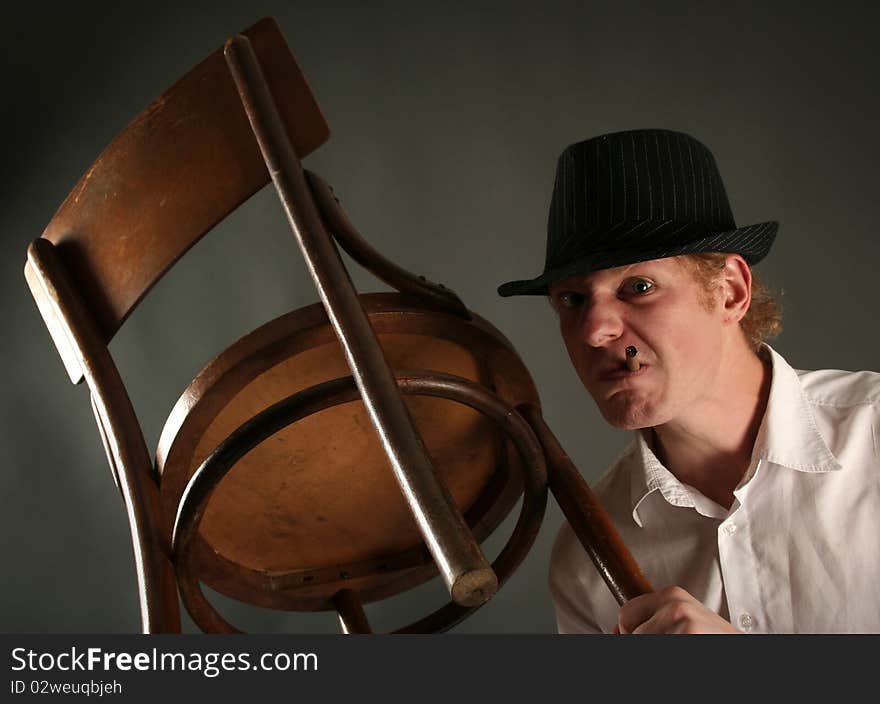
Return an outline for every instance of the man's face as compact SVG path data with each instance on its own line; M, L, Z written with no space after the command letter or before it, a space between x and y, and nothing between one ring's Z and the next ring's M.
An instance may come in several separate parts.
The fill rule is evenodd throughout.
M717 381L725 337L724 311L721 305L707 306L707 291L694 278L686 263L680 258L666 258L596 272L563 280L550 287L551 300L559 315L561 332L574 367L607 421L617 427L630 429L656 426L699 411L700 402L710 398ZM631 345L637 348L641 368L634 372L627 369L625 349Z

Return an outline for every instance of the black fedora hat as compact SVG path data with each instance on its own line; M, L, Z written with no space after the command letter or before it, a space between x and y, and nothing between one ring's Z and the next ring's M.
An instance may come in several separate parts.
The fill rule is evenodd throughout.
M713 154L700 142L686 133L647 128L604 135L568 146L559 158L548 221L546 260L543 274L533 279L507 282L498 288L499 295L547 295L550 284L574 275L650 260L699 252L728 252L741 254L750 265L758 262L767 254L778 230L778 221L764 222L746 227L736 226Z

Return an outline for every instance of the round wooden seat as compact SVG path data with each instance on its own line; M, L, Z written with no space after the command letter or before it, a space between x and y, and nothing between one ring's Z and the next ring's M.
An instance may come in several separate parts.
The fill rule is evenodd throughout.
M342 589L355 589L363 603L387 597L429 579L436 571L361 400L355 400L324 408L274 433L242 457L214 488L202 518L192 554L192 572L205 584L232 597L266 607L299 610L333 609L333 596ZM157 460L167 535L171 535L181 499L191 476L212 451L243 423L290 395L351 373L322 306L314 305L277 318L241 339L208 364L179 399L161 435ZM449 374L476 382L508 404L537 403L537 395L527 371L505 338L486 321L431 310L401 294L369 294L360 297L392 369ZM462 403L444 398L408 394L404 398L436 469L479 541L486 537L508 513L522 491L522 467L515 451L494 420Z

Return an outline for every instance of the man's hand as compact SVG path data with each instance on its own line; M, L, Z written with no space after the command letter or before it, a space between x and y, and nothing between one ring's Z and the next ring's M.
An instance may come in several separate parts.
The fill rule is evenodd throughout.
M681 587L671 586L655 592L637 597L624 604L619 611L617 631L623 634L720 634L736 634L741 633L728 622L706 607Z

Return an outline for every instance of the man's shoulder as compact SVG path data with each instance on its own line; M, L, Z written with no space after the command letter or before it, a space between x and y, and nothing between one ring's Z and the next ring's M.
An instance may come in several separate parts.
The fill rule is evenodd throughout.
M880 406L880 373L869 371L849 371L833 369L806 371L796 370L801 386L806 397L813 405L841 408L868 405Z
M592 485L593 492L600 498L610 499L621 494L629 495L633 462L637 460L638 449L636 440L633 439Z
M829 449L840 462L863 468L872 467L871 475L876 476L875 471L880 468L880 448L877 443L880 438L880 374L869 371L851 372L831 369L798 373L803 394L816 428Z

